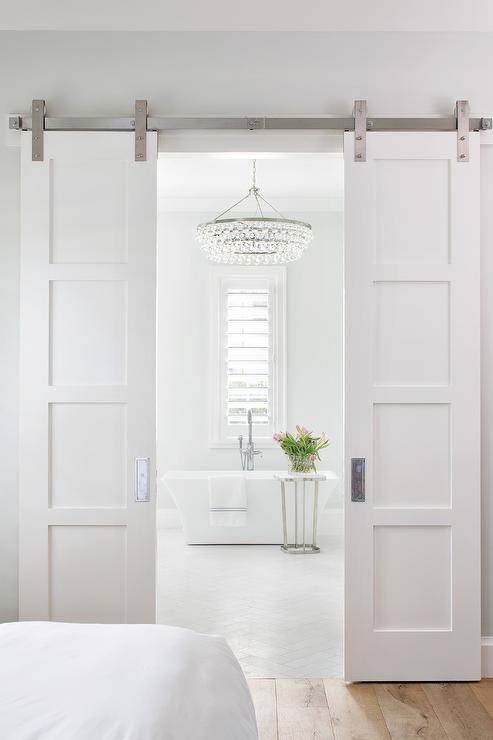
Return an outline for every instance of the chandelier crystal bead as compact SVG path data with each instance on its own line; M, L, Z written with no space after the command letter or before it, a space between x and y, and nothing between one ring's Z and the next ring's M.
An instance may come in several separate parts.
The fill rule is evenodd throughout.
M212 221L197 225L197 237L201 250L206 253L210 261L222 264L236 264L250 266L287 264L300 258L314 236L310 224L300 221L286 218L261 196L255 180L256 169L254 161L253 166L253 184L246 196L222 213ZM249 198L255 199L257 213L254 217L221 218ZM277 214L269 218L263 215L262 202Z

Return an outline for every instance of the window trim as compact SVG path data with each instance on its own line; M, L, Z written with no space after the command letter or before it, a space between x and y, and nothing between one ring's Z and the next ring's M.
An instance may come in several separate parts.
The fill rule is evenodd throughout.
M267 279L272 297L272 339L274 348L272 374L273 383L272 410L272 425L264 436L254 427L254 437L259 446L264 449L278 447L272 439L272 432L286 429L287 407L287 397L286 298L286 268L281 266L249 267L227 266L210 266L209 279L210 312L209 335L209 448L233 449L239 445L237 439L227 439L224 433L224 399L223 376L223 335L224 309L222 298L225 282L239 279L253 282L259 279ZM244 433L243 428L238 428L238 434Z

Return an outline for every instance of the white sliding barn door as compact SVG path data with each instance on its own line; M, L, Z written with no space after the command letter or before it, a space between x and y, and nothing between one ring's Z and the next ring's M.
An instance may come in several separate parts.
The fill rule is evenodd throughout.
M480 354L479 285L479 133L470 135L470 162L457 163L457 141L455 133L374 133L367 134L367 162L354 162L354 134L345 133L346 227L346 592L345 677L351 681L473 680L480 678ZM351 501L351 458L365 458L366 501Z
M156 134L148 134L148 162L134 163L134 136L130 133L98 133L46 132L43 162L31 162L31 134L22 134L21 372L20 493L20 618L80 622L153 622L155 618L155 325ZM149 475L150 501L135 501L135 461L137 457L150 458Z

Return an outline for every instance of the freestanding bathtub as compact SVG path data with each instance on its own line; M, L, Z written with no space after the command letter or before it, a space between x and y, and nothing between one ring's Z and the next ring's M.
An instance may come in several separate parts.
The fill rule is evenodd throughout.
M174 501L179 512L187 544L282 544L282 526L280 485L278 480L274 478L275 471L169 471L161 479ZM247 504L246 526L234 527L211 526L209 522L209 477L219 475L243 476L246 482ZM331 471L319 471L327 475L327 480L319 482L319 513L323 511L338 480L337 475ZM313 483L306 482L306 497L307 513L312 511ZM288 490L288 526L292 518L294 495ZM297 495L301 498L301 484Z

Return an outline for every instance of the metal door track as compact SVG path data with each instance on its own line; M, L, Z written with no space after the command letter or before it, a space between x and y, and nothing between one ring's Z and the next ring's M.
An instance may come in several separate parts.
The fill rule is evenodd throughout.
M353 115L344 117L336 116L290 117L233 117L149 116L147 100L135 100L135 114L130 117L51 117L46 114L46 104L43 99L32 100L31 114L26 116L10 116L9 129L33 132L32 160L38 162L43 161L43 136L45 131L124 131L135 132L135 161L146 161L146 133L150 131L194 130L241 130L245 131L272 130L284 131L288 130L355 131L355 162L366 162L366 132L393 131L411 132L424 131L435 132L456 131L458 138L458 162L468 162L468 132L492 129L492 117L469 117L469 101L457 101L454 115L447 117L367 117L367 101L361 100L355 101Z

